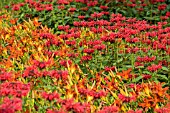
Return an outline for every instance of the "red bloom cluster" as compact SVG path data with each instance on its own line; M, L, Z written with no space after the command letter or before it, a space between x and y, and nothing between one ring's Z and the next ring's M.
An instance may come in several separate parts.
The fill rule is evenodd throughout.
M53 70L49 71L44 71L43 74L45 76L49 75L51 77L58 78L56 79L63 78L61 79L66 80L68 76L68 71L64 70L65 71L61 70Z
M148 74L144 74L142 75L144 80L150 79L152 76Z
M41 32L40 37L42 37L46 39L53 39L54 37L55 36L50 33L42 33Z
M69 67L67 66L72 64L72 61L70 60L62 60L58 63L61 63L59 64L65 67Z
M22 75L22 77L30 77L28 76L32 77L30 76L35 77L36 77L40 76L40 72L38 70L37 66L33 65L34 66L30 66L25 69ZM41 67L45 68L42 66L46 66L42 64ZM40 65L39 64L39 66L40 66Z
M120 94L118 96L120 100L124 102L129 102L137 100L136 99L136 97L135 96L131 96L131 97Z
M96 113L118 113L119 109L117 106L107 106L103 107L104 108Z
M65 43L70 46L74 46L76 43L76 41L75 40L71 40L70 42L70 40L66 40Z
M64 30L64 31L69 29L71 27L69 25L63 26L64 25L59 25L58 28L60 30Z
M1 68L0 69L0 79L1 81L10 80L12 77L12 72L6 72L5 69Z
M103 10L105 10L109 8L108 6L102 6L101 4L100 8Z
M46 62L42 62L35 60L34 59L34 64L35 66L40 68L41 69L45 68L46 67L51 64L51 61L50 60Z
M0 86L0 96L3 96L12 95L16 97L20 97L25 96L29 93L30 89L30 84L24 84L20 82L4 82L6 83L2 83Z
M158 113L170 113L170 108L159 108L155 109L155 112Z
M106 46L105 44L100 44L102 45L96 45L95 44L94 49L99 50L103 50L107 47Z
M69 53L66 55L70 58L75 58L79 56L79 54L77 53Z
M104 15L102 14L104 13L99 13L93 12L95 13L91 14L91 17L94 18L99 18Z
M66 111L70 111L71 110L77 113L90 113L90 105L87 103L82 103L84 104L77 102L78 103L74 103L73 99L69 99L65 100L61 100L60 104L61 103L62 104L62 108L66 110Z
M60 98L59 94L54 92L55 93L50 93L42 92L42 97L46 99L46 100L50 100L50 101L55 99L59 99Z
M89 49L87 48L82 51L85 53L90 54L94 53L94 49Z
M152 56L152 57L147 56L141 57L139 56L135 59L139 62L151 62L155 60L156 58L156 56Z
M143 113L143 110L139 109L141 110L134 110L136 111L132 110L130 110L126 113Z
M78 16L79 19L84 19L86 17L84 16Z
M166 12L166 16L169 17L170 17L170 12Z
M158 9L161 10L165 10L167 6L167 4L162 4L158 6Z
M115 66L110 67L106 66L105 69L106 72L113 71L115 70Z
M81 59L83 61L87 61L92 60L92 56L88 55L84 55L86 56L82 56Z
M17 111L21 111L22 109L22 100L19 98L15 98L11 99L7 97L5 97L3 101L3 104L0 105L0 113L15 113Z
M68 11L70 12L72 12L76 11L76 8L72 7L71 8L70 7Z
M95 1L85 1L87 2L87 6L92 7L97 5L98 4L98 0L93 0Z
M159 70L157 69L162 69L162 65L161 64L155 65L157 64L152 64L152 65L147 67L148 70L152 72Z
M86 89L80 88L78 89L79 93L80 93L87 96L87 95L92 96L95 98L99 98L103 97L107 95L107 93L101 90L102 91L95 92L97 91Z
M16 11L20 10L20 6L18 5L13 5L12 10Z

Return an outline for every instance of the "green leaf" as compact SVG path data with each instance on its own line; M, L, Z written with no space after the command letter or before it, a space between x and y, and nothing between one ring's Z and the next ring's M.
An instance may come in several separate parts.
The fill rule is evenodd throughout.
M165 76L167 75L162 75L158 74L156 75L162 79L167 81L169 79Z
M144 19L149 20L154 20L159 21L160 19L160 17L158 16L154 16L152 17L144 17Z
M139 81L139 80L143 78L143 76L140 76L132 80L133 83L134 81L135 83Z
M167 71L169 71L168 68L163 66L162 69L162 70Z

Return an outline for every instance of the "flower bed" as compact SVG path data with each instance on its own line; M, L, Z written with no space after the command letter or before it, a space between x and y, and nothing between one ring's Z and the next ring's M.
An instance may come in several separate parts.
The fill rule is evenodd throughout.
M69 24L66 20L63 24L57 23L56 27L48 28L44 21L41 21L41 15L35 18L29 19L19 24L20 18L13 18L13 14L18 12L9 12L2 10L0 18L0 89L0 113L30 112L65 113L110 113L108 112L115 113L123 112L130 113L169 113L170 111L169 77L170 35L170 27L168 27L168 21L163 21L153 25L146 21L133 18L128 18L120 14L111 13L105 18L100 18L104 14L95 12L91 14L91 20L83 16L74 17L76 19ZM69 12L75 10L74 8L69 8ZM108 8L103 6L102 9Z

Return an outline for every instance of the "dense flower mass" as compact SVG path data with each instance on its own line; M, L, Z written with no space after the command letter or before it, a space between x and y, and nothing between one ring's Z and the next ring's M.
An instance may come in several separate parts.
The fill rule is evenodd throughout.
M164 0L152 0L148 1L142 0L63 0L25 0L24 2L8 4L3 5L5 9L0 10L0 98L0 113L16 113L20 112L27 113L37 113L41 112L46 113L134 113L170 113L169 67L170 43L170 29L169 25L170 19L169 6L169 2Z

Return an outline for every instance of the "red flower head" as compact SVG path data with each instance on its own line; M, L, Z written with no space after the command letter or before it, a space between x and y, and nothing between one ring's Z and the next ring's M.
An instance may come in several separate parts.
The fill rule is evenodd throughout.
M20 5L13 5L12 9L13 11L17 11L20 10Z

